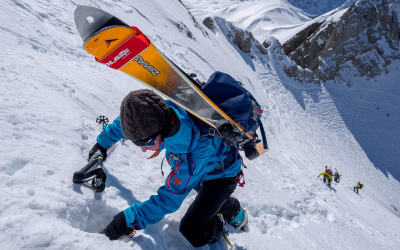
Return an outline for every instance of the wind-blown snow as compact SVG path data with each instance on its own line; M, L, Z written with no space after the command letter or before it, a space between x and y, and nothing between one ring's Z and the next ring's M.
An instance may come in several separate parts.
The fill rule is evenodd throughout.
M293 6L297 7L310 14L318 16L331 11L339 7L344 4L347 0L289 0L287 1L293 5Z
M307 21L311 20L311 16L300 9L296 8L285 0L275 0L271 1L255 0L248 1L234 0L223 0L219 1L209 0L182 0L185 5L196 18L202 22L205 18L210 16L213 17L215 16L222 17L236 26L242 29L252 32L255 38L259 40L262 43L271 36L275 34L275 29L297 26Z
M212 17L216 16L221 17L232 23L239 28L252 32L255 38L262 43L267 39L272 36L276 37L282 44L299 32L315 22L321 22L334 13L347 10L356 0L333 0L327 1L307 0L309 1L295 0L288 1L284 0L273 0L269 1L255 0L222 0L218 1L210 0L181 0L185 5L196 18L201 22L207 17ZM310 14L306 13L308 10Z
M230 240L237 249L398 249L400 242L398 232L400 216L392 207L400 208L400 185L397 180L375 168L344 122L339 111L352 102L335 102L345 93L358 94L345 86L301 84L287 77L281 68L286 58L273 43L265 56L253 50L254 58L231 45L220 29L215 34L200 24L196 24L183 5L177 0L154 1L124 0L118 1L102 0L62 1L40 0L33 1L3 0L0 4L0 34L2 38L0 69L0 121L2 129L0 135L2 144L0 170L0 249L194 249L179 232L179 222L196 195L193 191L178 211L165 217L160 223L149 226L131 240L111 242L105 236L98 234L112 219L115 214L131 205L135 201L144 202L165 182L159 170L162 156L151 160L130 142L118 143L104 164L108 179L103 194L96 194L84 185L72 184L72 174L85 164L88 152L95 142L99 129L95 122L96 116L105 115L112 120L119 115L120 102L129 91L142 88L141 84L121 73L98 64L81 48L82 42L73 24L73 12L78 4L95 6L116 15L129 24L139 27L159 49L187 72L194 72L204 81L216 70L228 73L242 82L255 96L264 108L263 121L271 150L252 162L245 160L245 188L238 187L234 194L249 211L250 233L240 233L231 228ZM326 165L338 169L343 176L340 183L329 188L316 178ZM355 185L358 180L366 184L359 197L347 187ZM184 23L194 38L187 36L187 32L177 27ZM364 107L360 105L357 113L348 112L356 119ZM229 249L223 240L214 248ZM387 136L396 135L394 130L388 130ZM393 141L393 150L398 149L397 141ZM290 13L293 9L286 9L280 13ZM398 112L390 115L397 120ZM164 163L164 172L169 170Z

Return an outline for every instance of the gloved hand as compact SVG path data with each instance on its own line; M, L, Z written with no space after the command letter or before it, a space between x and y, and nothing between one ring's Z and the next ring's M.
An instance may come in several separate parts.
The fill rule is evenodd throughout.
M130 235L130 233L134 230L131 228L126 226L126 221L125 216L123 211L119 212L121 213L118 213L105 229L101 232L104 234L108 237L111 241L119 239L122 235Z
M92 156L99 150L100 150L103 155L103 159L104 161L107 157L107 149L104 148L97 143L96 143L89 152L88 162Z

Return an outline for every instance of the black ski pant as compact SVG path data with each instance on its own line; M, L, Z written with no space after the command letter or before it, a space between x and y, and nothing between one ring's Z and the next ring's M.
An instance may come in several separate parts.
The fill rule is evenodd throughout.
M323 178L324 184L327 180L328 184L330 184L330 178L326 175L324 175L324 180Z
M354 187L353 190L354 191L358 194L358 188L356 187Z
M205 181L198 190L198 194L193 202L189 207L181 222L179 230L186 239L195 247L200 247L216 240L221 234L223 227L223 222L215 215L220 212L226 220L231 220L239 214L240 210L240 202L235 198L231 197L231 195L235 190L239 180L239 177L231 177Z

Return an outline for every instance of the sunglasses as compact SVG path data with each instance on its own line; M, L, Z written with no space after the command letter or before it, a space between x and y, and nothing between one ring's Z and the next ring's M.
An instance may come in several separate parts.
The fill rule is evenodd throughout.
M142 147L147 147L145 148L152 147L156 144L156 140L157 136L153 138L152 138L147 142L143 144L139 145Z
M156 141L158 134L156 135L155 136L148 139L146 138L147 139L142 139L135 141L132 142L136 145L136 146L149 148L154 146L156 143Z

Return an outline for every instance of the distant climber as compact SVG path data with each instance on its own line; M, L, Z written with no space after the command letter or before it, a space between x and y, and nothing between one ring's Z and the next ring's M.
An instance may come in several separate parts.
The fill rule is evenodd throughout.
M336 168L335 167L334 180L336 183L339 183L341 176Z
M325 172L319 174L318 177L322 175L324 176L323 180L325 184L327 180L328 184L326 185L330 186L332 181L332 176L331 178L332 172L331 170L327 168L327 165L326 168Z
M353 191L357 193L358 195L358 190L363 188L364 185L359 182L358 182L356 186L353 187Z
M377 110L379 110L379 107L377 107Z
M387 114L387 117L389 117L389 114Z

